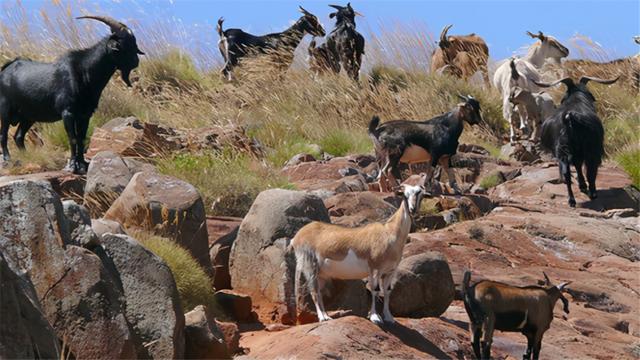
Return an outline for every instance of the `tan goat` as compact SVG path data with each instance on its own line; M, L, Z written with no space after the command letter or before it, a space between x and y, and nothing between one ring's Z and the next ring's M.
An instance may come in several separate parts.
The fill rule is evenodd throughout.
M297 260L295 285L296 293L300 287L301 274L304 274L308 288L315 305L319 321L325 321L330 319L325 310L321 293L325 281L331 279L356 280L368 278L372 297L371 311L368 319L377 324L382 324L383 320L377 312L375 306L376 284L380 285L384 298L383 314L384 322L395 322L389 309L390 287L401 257L412 223L411 216L419 207L424 190L424 186L415 186L403 184L399 189L403 199L401 206L385 223L372 223L361 227L351 228L319 222L313 222L301 228L291 242ZM427 179L425 174L422 180Z
M457 67L462 79L467 79L472 76L478 71L482 72L485 83L490 84L487 64L489 56L489 50L484 40L479 36L475 34L463 35L456 35L448 36L447 32L454 25L447 25L443 29L440 35L439 46L432 55L431 68L432 73L436 73L441 68L448 65Z

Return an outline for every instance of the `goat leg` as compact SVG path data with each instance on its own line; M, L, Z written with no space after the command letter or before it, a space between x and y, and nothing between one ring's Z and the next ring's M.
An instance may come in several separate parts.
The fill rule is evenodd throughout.
M583 168L583 162L581 161L574 161L574 166L576 170L579 187L580 191L585 194L588 194L587 183L586 185L585 179L583 175L583 171L582 166Z
M474 324L471 324L473 336L472 343L472 347L477 360L482 358L480 342L481 340L482 331L480 327Z
M71 155L68 163L64 170L69 171L76 173L78 167L76 163L77 159L76 153L77 149L76 143L77 141L76 137L75 124L75 119L73 115L69 111L65 110L62 115L64 127L69 141Z
M6 161L10 161L10 156L8 146L8 140L9 120L5 116L1 115L0 116L2 116L1 120L0 135L0 142L2 147L3 155L3 160Z
M568 196L569 198L568 203L570 207L576 207L576 201L571 187L572 183L569 162L563 158L559 163L560 172L567 187Z
M369 273L369 282L372 300L370 313L369 318L374 324L381 325L383 324L383 320L377 312L375 304L376 302L376 283L374 280L374 270L370 268Z
M84 158L84 146L90 118L81 118L76 123L76 165L78 168L79 173L83 174L87 172L88 168L88 164Z
M597 164L593 164L592 161L587 161L587 180L589 184L589 196L591 200L595 199L597 198L596 181L597 174L598 170L598 166Z
M14 135L14 140L16 144L16 145L19 149L24 150L25 146L24 142L26 134L33 124L33 122L29 122L24 120L20 122L15 134Z

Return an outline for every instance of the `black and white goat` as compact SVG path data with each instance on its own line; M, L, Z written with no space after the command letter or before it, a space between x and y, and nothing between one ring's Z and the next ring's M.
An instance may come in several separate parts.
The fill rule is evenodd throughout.
M604 129L601 121L596 112L594 97L587 87L588 81L593 81L603 84L612 84L619 79L605 80L591 77L583 76L577 85L571 78L565 78L549 83L534 82L540 87L551 87L561 83L566 85L567 90L557 110L548 118L544 121L541 131L541 144L544 149L552 153L559 163L560 176L566 184L569 198L568 202L571 207L575 207L576 203L571 186L571 164L576 168L577 176L580 190L592 199L597 198L596 183L597 172L604 155ZM582 171L582 164L586 165L586 173L588 185L588 190Z
M570 282L566 282L556 286L552 285L547 275L543 273L545 278L545 287L537 286L518 287L492 281L486 280L470 285L471 272L466 271L463 280L463 297L465 308L470 320L470 329L474 354L479 359L490 359L490 354L494 329L509 332L520 332L527 337L528 343L523 359L530 360L532 354L534 360L538 359L544 333L548 330L553 319L553 312L556 302L560 299L563 303L564 313L569 314L569 303L562 293Z
M222 72L228 80L232 80L232 71L242 58L249 56L271 54L278 57L278 62L282 67L287 68L293 60L294 52L297 47L307 32L313 36L325 36L325 31L315 15L312 14L300 6L299 10L303 14L293 25L283 32L258 36L247 33L240 29L231 29L223 30L222 26L224 19L220 18L218 21L217 29L220 39L218 43L219 49L225 62Z
M450 157L456 154L459 138L464 128L465 121L472 125L482 122L480 103L470 95L466 96L458 95L464 102L460 103L451 111L423 122L402 120L388 121L379 126L380 118L375 115L370 122L368 132L374 144L377 162L380 168L378 178L381 190L388 190L387 177L389 172L398 184L401 180L399 162L410 164L424 162L429 164L427 179L431 183L433 175L433 168L439 164L443 171L447 172L450 185L457 193L461 192L458 188L453 170L450 166Z
M335 27L327 37L325 43L315 49L322 49L317 53L320 57L316 59L311 59L311 64L312 68L318 64L325 65L321 70L316 72L326 71L330 70L338 74L342 67L351 78L357 81L358 78L365 46L365 42L364 38L356 29L355 16L360 14L353 9L349 2L346 6L328 5L338 10L330 14L330 18L336 18L336 23ZM317 54L309 52L312 56Z
M111 28L111 34L89 48L67 52L51 64L18 58L4 65L0 70L0 117L1 121L0 138L4 160L9 162L10 156L7 144L9 126L19 125L14 137L18 149L24 149L24 139L27 132L35 122L54 122L62 119L70 142L71 157L67 168L76 173L85 173L88 165L84 158L84 142L90 119L98 104L103 90L116 70L120 70L122 80L131 87L129 75L139 64L138 55L144 55L139 49L132 31L125 25L109 17L97 16L82 16L77 19L91 19L103 22Z

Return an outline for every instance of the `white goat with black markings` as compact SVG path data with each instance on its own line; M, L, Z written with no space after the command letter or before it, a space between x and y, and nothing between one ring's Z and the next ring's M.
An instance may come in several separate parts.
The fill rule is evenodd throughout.
M389 309L390 287L402 255L412 222L412 215L419 207L425 187L402 184L398 189L403 198L401 206L385 223L372 223L361 227L351 228L319 222L313 222L302 227L293 239L290 246L295 252L297 261L295 285L296 293L299 289L301 277L303 273L320 321L331 320L325 310L321 293L324 282L330 279L360 280L368 277L372 298L371 310L368 318L376 324L389 323L395 322ZM383 319L376 310L376 284L379 284L384 296ZM427 177L423 174L423 181Z
M556 286L552 285L547 275L543 273L545 280L545 287L535 286L518 287L484 279L470 287L471 272L466 270L463 280L463 292L465 308L470 320L470 329L474 354L479 359L490 359L490 354L494 329L509 332L520 332L527 337L528 343L523 359L530 360L533 353L533 360L538 360L544 333L548 330L553 319L553 310L558 299L562 300L564 313L569 314L569 302L561 293L570 282L566 282Z
M550 62L559 64L562 58L567 57L570 51L552 36L545 35L541 32L534 34L527 32L530 37L539 39L540 42L532 45L529 49L528 53L523 57L518 59L514 58L504 62L499 66L494 74L493 80L493 84L502 95L503 101L503 114L504 118L510 125L510 142L516 141L516 133L514 123L517 123L518 118L509 99L512 91L512 87L518 86L524 89L534 92L540 90L533 81L541 81L541 76L540 71L546 62ZM525 130L526 124L521 117L520 122L520 128ZM518 77L514 77L514 72L519 75Z

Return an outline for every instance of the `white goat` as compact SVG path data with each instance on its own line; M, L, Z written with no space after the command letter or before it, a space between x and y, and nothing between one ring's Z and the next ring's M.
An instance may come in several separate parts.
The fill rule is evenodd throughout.
M305 275L307 286L315 305L319 321L325 321L331 319L325 311L321 291L325 281L331 279L360 280L368 277L372 298L371 310L368 319L377 324L382 324L383 320L377 312L375 306L376 284L380 284L384 299L383 313L384 321L391 323L395 321L389 309L390 287L402 255L403 249L409 233L412 221L411 216L419 208L422 195L425 190L423 186L415 186L403 184L399 188L403 201L396 213L384 223L372 223L361 227L351 228L319 222L313 222L302 227L293 239L290 246L294 249L297 261L296 267L295 290L299 290L301 273ZM423 175L423 184L427 175Z
M509 99L513 87L518 86L524 89L534 92L539 89L533 81L541 81L541 77L539 71L546 62L560 63L561 58L568 56L569 50L553 37L545 35L541 32L534 34L527 32L530 37L539 39L540 41L530 47L527 55L519 59L512 58L508 61L503 62L497 69L492 80L494 85L502 95L503 101L503 114L504 118L510 125L510 141L513 142L516 140L514 123L519 119L514 116L514 109ZM520 116L520 129L524 129L528 125L524 122L524 118ZM513 74L515 72L519 75L516 79Z
M537 141L540 139L541 124L546 118L552 115L556 108L553 100L550 94L543 92L534 93L516 86L512 90L510 101L518 112L521 118L525 118L526 123L532 126L530 140Z

